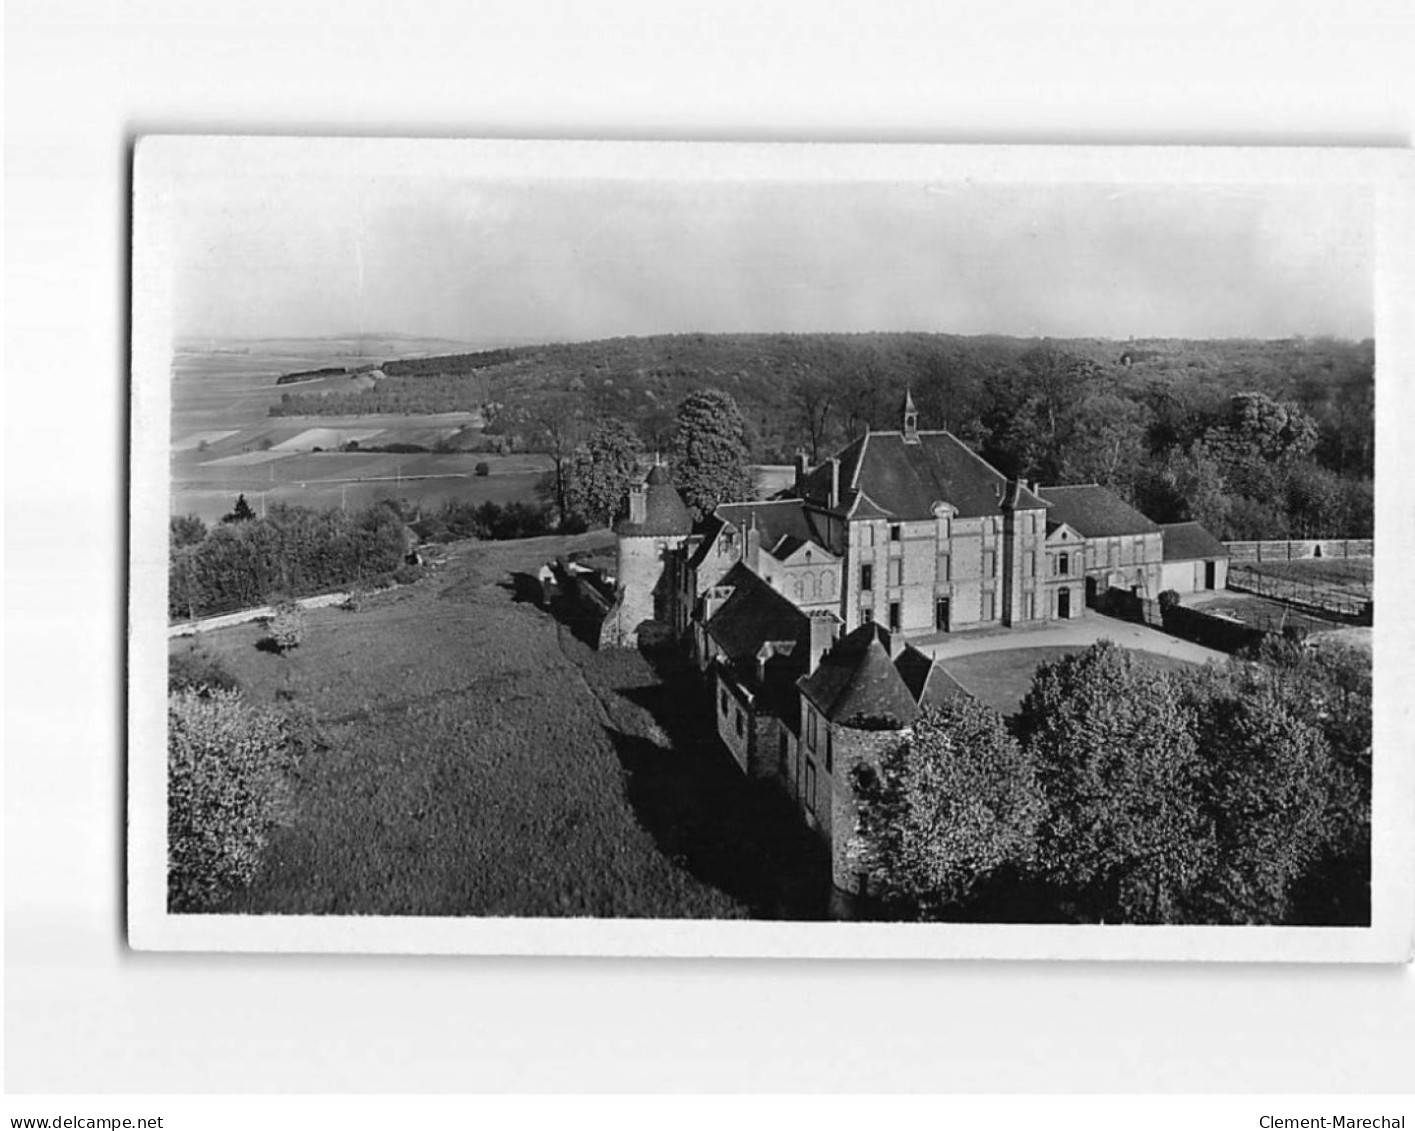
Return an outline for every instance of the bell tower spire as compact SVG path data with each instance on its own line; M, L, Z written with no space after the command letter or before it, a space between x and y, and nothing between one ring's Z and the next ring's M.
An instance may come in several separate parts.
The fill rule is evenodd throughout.
M906 387L906 394L903 406L903 438L905 443L918 443L918 414L910 389Z

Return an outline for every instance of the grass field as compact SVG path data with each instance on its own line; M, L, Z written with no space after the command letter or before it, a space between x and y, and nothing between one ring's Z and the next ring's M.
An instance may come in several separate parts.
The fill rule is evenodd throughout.
M1030 687L1036 666L1081 649L1061 646L1047 646L1005 651L980 652L944 660L945 668L972 693L1006 716L1015 713ZM1131 652L1141 662L1161 670L1176 671L1194 667L1188 662L1159 654L1144 652Z
M1373 558L1353 558L1347 559L1323 558L1273 562L1252 562L1232 563L1230 568L1241 566L1264 576L1302 583L1322 586L1341 592L1369 596L1373 578Z
M464 451L415 453L343 453L332 450L352 439L363 445L414 444L429 448L467 428L462 436L474 436L482 423L479 413L350 417L270 417L269 409L285 391L309 392L371 380L339 377L281 387L274 382L283 373L329 365L358 365L400 349L439 343L328 341L246 343L236 352L195 349L177 353L172 367L171 514L196 514L209 524L230 510L237 495L245 493L254 506L278 501L318 507L357 506L392 497L437 506L448 500L503 503L532 501L538 477L550 466L548 458L533 456L498 457ZM492 466L491 477L475 477L475 466L484 459Z
M310 612L305 644L284 658L256 648L265 630L248 625L206 634L201 646L224 661L255 700L292 700L315 714L326 747L308 758L299 776L297 819L275 835L256 881L226 908L240 912L517 916L727 917L780 914L805 905L793 875L823 875L820 866L782 867L783 858L805 860L799 827L742 779L671 676L656 671L636 652L594 652L567 626L523 598L529 573L555 554L603 543L603 535L497 544L458 543L432 578L371 599L356 613L334 608Z

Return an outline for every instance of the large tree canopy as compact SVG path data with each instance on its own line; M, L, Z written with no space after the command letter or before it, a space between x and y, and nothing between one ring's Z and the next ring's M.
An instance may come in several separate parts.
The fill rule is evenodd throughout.
M719 503L752 498L752 478L748 467L749 451L745 422L734 399L727 393L716 390L702 390L687 397L679 408L671 449L673 481L685 503L698 519L711 513Z
M628 425L618 420L607 420L596 426L584 446L576 455L570 474L566 500L571 512L580 514L599 525L609 526L638 473L638 463L642 448L638 438Z
M869 879L871 894L920 918L938 918L957 908L979 884L1000 868L1028 865L1043 804L1031 764L994 709L968 697L927 712L902 741L882 754L877 767L863 762L851 768L858 804L858 826L850 851Z
M1211 847L1193 787L1200 768L1193 724L1168 677L1107 640L1084 651L1040 666L1017 719L1018 732L1035 761L1050 811L1039 832L1039 860L1049 879L1074 893L1083 915L1109 921L1174 922L1185 891L1204 865Z

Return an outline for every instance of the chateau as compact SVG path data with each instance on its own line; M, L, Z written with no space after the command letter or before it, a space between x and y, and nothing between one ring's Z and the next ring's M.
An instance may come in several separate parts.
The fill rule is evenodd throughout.
M1088 604L1113 587L1150 599L1166 588L1222 588L1227 552L1195 523L1162 528L1100 485L1047 487L1008 478L947 431L920 431L912 397L905 397L901 431L868 432L813 469L798 457L794 486L775 499L725 503L696 525L661 464L631 491L617 534L617 596L602 626L601 645L633 646L647 622L685 642L712 688L718 735L746 775L779 781L830 848L835 886L845 893L860 890L844 849L855 819L849 765L871 756L930 705L965 692L927 652L928 644L958 633L1026 628L1088 615Z

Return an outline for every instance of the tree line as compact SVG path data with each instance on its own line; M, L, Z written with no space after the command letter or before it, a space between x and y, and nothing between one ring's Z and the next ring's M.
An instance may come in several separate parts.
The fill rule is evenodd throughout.
M740 411L750 461L788 463L800 449L817 462L868 429L897 429L904 391L912 390L924 428L948 428L1006 472L1051 483L1100 482L1160 521L1198 520L1220 538L1369 537L1373 522L1374 344L1323 339L1117 342L1094 339L1056 341L932 334L670 335L499 350L509 359L468 370L458 359L416 358L417 376L385 377L372 390L307 397L289 393L272 413L338 413L484 411L488 431L512 450L564 451L567 430L548 417L578 420L566 460L601 420L624 422L647 452L666 452L677 430L677 406L696 392L715 391L730 395Z
M882 916L912 919L1020 918L1030 921L1196 924L1345 924L1369 922L1371 741L1371 676L1368 656L1340 644L1308 648L1279 639L1266 642L1244 662L1171 674L1146 664L1108 641L1040 667L1018 713L1009 723L980 701L965 698L930 713L874 765L860 763L851 772L859 807L859 831L850 849Z
M325 592L353 583L376 583L388 578L403 565L409 547L403 518L396 507L383 501L355 511L324 510L274 503L264 517L257 517L241 495L233 511L210 530L195 516L174 517L170 524L169 559L169 618L189 619L267 604L273 597L299 597Z

